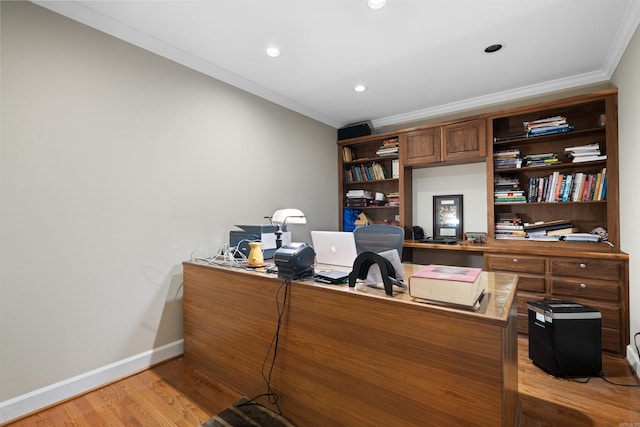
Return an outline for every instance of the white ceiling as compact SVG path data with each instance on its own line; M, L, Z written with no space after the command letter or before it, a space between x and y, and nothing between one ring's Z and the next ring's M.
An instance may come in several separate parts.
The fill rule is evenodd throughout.
M365 0L249 0L139 1L35 1L37 4L276 103L335 127L366 120L372 121L375 128L543 93L608 81L640 21L640 0L387 0L387 6L380 10L369 10ZM278 46L283 54L277 58L267 57L265 48L272 45ZM503 50L493 54L484 53L484 47L495 43L504 44ZM369 88L365 93L355 93L352 88L360 82Z

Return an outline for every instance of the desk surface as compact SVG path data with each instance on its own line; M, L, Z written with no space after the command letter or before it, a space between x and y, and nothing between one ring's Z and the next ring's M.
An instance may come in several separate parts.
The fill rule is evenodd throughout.
M407 294L386 295L383 290L366 286L328 285L307 280L291 282L280 333L278 355L271 382L284 416L299 426L460 425L513 426L517 415L517 338L514 299L517 277L509 274L482 272L482 280L486 280L488 293L476 312L416 302ZM184 263L184 356L186 361L235 391L252 397L265 392L266 386L260 373L274 334L277 316L275 300L282 299L283 279L262 272ZM404 265L408 274L422 266Z
M514 297L516 281L514 275L506 273L492 272L482 272L480 278L487 290L477 310L466 310L454 307L436 304L412 298L407 291L403 291L394 286L394 296L388 296L383 289L372 287L358 281L355 287L351 288L347 284L333 285L316 282L311 278L294 281L297 283L310 286L314 286L338 292L345 292L351 294L383 299L393 304L409 304L431 310L442 310L457 315L472 316L484 321L491 321L506 322L508 315L508 308L511 302L509 299ZM423 265L409 264L403 264L406 277L423 268ZM328 270L333 269L345 271L346 267L326 265L316 265L316 270ZM265 274L258 271L249 271L250 274Z

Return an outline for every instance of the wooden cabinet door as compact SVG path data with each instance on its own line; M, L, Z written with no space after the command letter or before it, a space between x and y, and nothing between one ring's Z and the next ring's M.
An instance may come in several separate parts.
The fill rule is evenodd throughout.
M403 162L405 166L409 166L422 165L441 161L441 151L442 127L431 128L407 132L401 135L402 141L401 143L403 155Z
M444 126L444 132L442 161L450 161L481 158L486 156L487 149L486 128L486 119L477 119Z

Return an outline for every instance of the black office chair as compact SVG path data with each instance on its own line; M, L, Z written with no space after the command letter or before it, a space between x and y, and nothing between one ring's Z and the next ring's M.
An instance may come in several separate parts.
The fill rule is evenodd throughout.
M398 226L383 224L370 224L372 225L360 226L353 230L356 249L358 254L368 251L378 253L393 249L397 250L400 260L402 259L402 252L404 236L404 229Z

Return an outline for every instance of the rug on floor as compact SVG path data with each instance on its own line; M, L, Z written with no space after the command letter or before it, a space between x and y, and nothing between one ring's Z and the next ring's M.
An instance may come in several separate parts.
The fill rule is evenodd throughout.
M251 401L248 397L243 397L231 406L220 412L205 422L201 424L201 427L254 427L258 426L265 427L294 427L296 426L283 417L262 405Z

